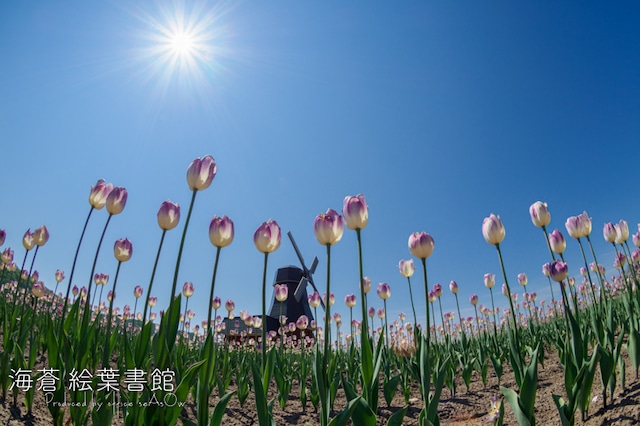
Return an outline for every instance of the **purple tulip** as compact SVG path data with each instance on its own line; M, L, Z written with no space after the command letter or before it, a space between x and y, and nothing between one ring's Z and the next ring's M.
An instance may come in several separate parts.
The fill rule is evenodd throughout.
M451 293L456 294L458 293L459 289L458 285L456 281L452 280L449 285L449 286Z
M340 241L343 235L344 227L342 216L332 209L328 209L326 213L322 213L317 216L314 221L314 231L316 238L321 245L332 245Z
M551 263L550 272L550 276L555 282L560 282L567 278L568 274L568 268L567 263L557 260Z
M180 206L176 203L166 200L161 205L158 211L157 216L157 221L160 228L164 230L170 230L175 228L178 224L180 220Z
M33 234L34 241L37 246L44 246L48 240L49 238L49 232L47 228L43 225L35 230Z
M190 190L194 191L198 191L206 189L210 186L217 172L217 166L214 159L210 154L202 158L198 158L194 159L189 166L187 172L187 180Z
M94 209L100 210L105 206L108 195L112 191L113 187L112 183L106 184L103 179L99 179L96 184L96 185L91 187L89 198L89 202Z
M106 208L109 214L116 215L122 212L126 205L128 195L127 190L123 187L116 187L108 194L106 202Z
M482 229L483 236L488 244L493 245L498 245L505 239L506 231L500 219L500 216L497 216L492 213L491 215L483 220Z
M398 265L398 268L402 276L409 278L414 274L415 270L415 265L414 267L413 259L408 259L410 260L401 260Z
M565 252L566 246L566 241L563 235L559 230L555 229L549 236L549 243L553 252L557 254L561 254Z
M378 295L382 300L386 300L390 298L391 294L390 286L386 283L382 282L384 283L379 283L377 290Z
M269 253L273 252L279 248L281 241L281 231L279 225L275 220L269 219L269 221L262 223L257 229L254 234L254 244L259 251L263 253Z
M118 239L114 245L114 255L116 259L120 262L126 262L131 258L132 254L132 243L127 239Z
M533 224L538 227L542 227L546 226L550 223L551 217L548 208L547 204L540 201L537 201L531 205L529 209L530 214Z
M616 229L614 224L610 222L604 225L603 230L603 235L605 240L609 243L614 243L616 239Z
M234 224L232 220L225 215L221 218L214 215L209 227L209 237L212 244L216 247L220 248L225 247L231 244L234 238Z
M363 193L356 196L346 196L343 202L343 210L342 212L346 226L349 230L363 229L368 225L368 207Z
M432 253L434 249L434 240L431 235L423 231L419 233L417 232L411 234L408 241L408 247L412 255L420 259L427 259Z

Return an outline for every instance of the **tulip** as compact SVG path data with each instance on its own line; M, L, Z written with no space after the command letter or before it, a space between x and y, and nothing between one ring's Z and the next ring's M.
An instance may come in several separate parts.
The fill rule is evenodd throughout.
M120 262L126 262L131 258L132 254L132 246L131 242L127 239L118 239L114 245L114 255L116 259Z
M154 307L156 305L157 301L157 297L153 296L152 296L150 297L149 298L148 304L150 307Z
M413 262L413 258L408 260L401 260L398 265L398 268L402 276L409 278L413 275L415 271L415 267Z
M640 248L640 231L636 232L638 233L632 235L632 240L635 246Z
M0 229L0 246L4 244L6 237L6 231L4 229Z
M115 187L109 194L106 201L106 208L109 214L116 215L122 212L126 205L128 195L127 190L123 187Z
M365 294L369 294L368 293L371 289L371 281L370 277L366 276L365 276L362 281L362 288Z
M609 243L614 243L616 239L616 229L614 224L610 222L604 225L603 232L604 239Z
M416 232L410 235L408 242L408 247L412 255L420 259L427 259L432 253L434 249L434 239L424 231L420 233Z
M320 306L321 300L319 293L315 292L310 295L309 294L308 301L310 306L315 309L319 306Z
M35 246L35 242L34 237L29 228L25 233L22 241L24 248L28 251L30 251Z
M343 203L343 209L342 213L344 217L344 221L348 229L352 230L363 229L368 225L368 208L363 193L356 196L346 196Z
M390 298L391 294L390 286L386 283L382 282L384 283L379 283L377 290L378 295L382 300L386 300Z
M333 209L328 209L326 213L322 213L317 216L314 221L314 231L316 238L321 245L333 245L341 240L344 230L343 218Z
M232 220L225 215L221 218L215 215L212 219L209 228L209 237L211 242L215 247L222 248L231 244L234 238L234 224Z
M509 293L508 288L505 282L504 284L503 282L502 287L502 293L505 297L509 297Z
M442 295L442 288L441 284L437 283L436 283L433 288L434 293L437 298L440 298Z
M2 253L1 257L2 261L5 265L9 265L13 262L14 252L11 248L7 247Z
M182 293L186 298L190 298L193 295L194 291L194 287L192 283L190 282L185 282L183 286Z
M308 328L309 322L308 317L305 315L301 315L296 322L296 327L300 330L306 330L307 326Z
M194 159L189 166L187 172L187 180L190 190L195 191L200 191L208 188L211 184L217 172L217 166L214 159L210 154L202 158L198 158Z
M227 300L225 303L225 308L229 313L233 311L235 307L235 304L233 300Z
M385 318L385 312L384 308L379 308L377 311L377 315L379 319L381 319Z
M484 275L484 285L488 288L490 289L494 287L495 283L495 275L491 273L488 273Z
M374 307L369 307L368 311L368 315L371 319L372 318L375 316L376 311Z
M567 278L568 274L568 268L567 263L559 260L554 261L556 262L551 263L550 272L550 276L555 282L560 282Z
M335 297L334 293L330 293L328 302L328 306L333 306L333 305L335 302ZM327 296L326 291L324 294L323 292L323 296L322 300L326 303L324 304L327 305Z
M109 290L107 296L107 300L110 302L115 299L115 292L114 292L111 290Z
M553 252L557 254L561 254L565 252L566 246L566 241L563 235L559 230L555 229L549 236L549 243Z
M544 276L549 277L550 277L552 263L546 263L542 265L542 272Z
M569 217L566 222L565 226L570 236L576 239L583 237L589 236L591 232L592 228L592 222L585 211L581 215Z
M133 293L135 298L137 299L141 297L143 293L143 288L140 286L138 285L134 287L134 289Z
M455 295L458 293L459 289L458 285L456 281L452 280L449 285L450 291Z
M619 220L621 221L617 224L615 226L616 235L615 242L620 245L627 241L629 237L629 232L628 223L623 220Z
M162 203L158 211L157 216L157 221L160 228L165 231L173 229L177 226L180 220L180 208L179 204L167 200Z
M430 290L428 293L428 300L430 303L434 303L437 297L436 298L436 294L434 290Z
M55 279L57 283L59 283L64 280L65 276L64 272L62 270L58 269L55 274Z
M37 281L37 282L33 284L31 291L32 293L36 298L40 298L44 296L45 292L44 284L40 281Z
M285 284L277 284L274 289L275 297L279 302L283 302L287 300L288 296L288 286Z
M212 306L214 310L215 310L219 309L221 305L221 301L220 297L217 296L213 298L212 302Z
M526 274L524 273L520 273L519 275L518 273L517 279L520 285L524 287L525 286L526 286L528 282L528 278Z
M483 220L482 228L482 232L485 239L488 244L494 245L498 245L504 240L506 231L500 219L500 216L492 214Z
M89 202L94 209L100 210L105 206L108 195L112 191L113 187L112 183L106 184L103 179L99 179L96 185L91 187L89 198Z
M49 233L47 228L43 225L35 230L33 234L34 241L37 246L44 246L48 240L49 238Z
M79 292L79 287L78 289L77 285L74 285L72 289L72 294L75 298L77 296Z
M475 293L470 296L470 303L474 306L476 306L478 302L479 299L477 293L476 295Z
M345 296L345 305L349 308L353 308L356 304L356 298L355 294L349 294Z
M281 232L279 226L275 220L269 219L269 221L262 223L257 229L254 234L254 243L257 249L263 253L269 253L273 252L279 248L281 241Z
M548 208L547 204L540 201L537 201L531 205L529 209L531 219L534 225L541 228L549 225L551 218Z

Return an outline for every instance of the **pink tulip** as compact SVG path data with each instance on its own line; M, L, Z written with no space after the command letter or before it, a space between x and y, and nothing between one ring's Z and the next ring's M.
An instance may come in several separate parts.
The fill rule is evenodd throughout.
M33 235L30 230L29 228L25 233L22 241L24 248L28 251L30 251L35 245L35 243Z
M48 240L49 238L49 232L47 228L43 225L35 230L33 234L34 241L37 246L44 246Z
M94 209L100 210L105 206L108 195L112 191L113 187L112 183L106 184L103 179L99 179L96 184L96 185L91 187L89 198L89 202Z
M484 275L484 285L488 288L490 289L494 287L495 283L495 275L491 273L488 273Z
M413 259L408 259L410 260L401 260L398 265L398 268L402 276L409 278L414 274L415 270L415 265L414 267Z
M559 230L555 229L549 236L549 243L551 248L553 252L557 254L561 254L565 252L566 246L566 241L563 235Z
M164 230L170 230L175 228L178 224L180 220L180 206L176 203L167 200L162 203L158 211L157 216L157 221L160 228Z
M560 282L567 278L568 274L568 268L567 263L557 260L551 263L550 271L550 275L553 280L557 282Z
M423 231L419 233L417 232L411 234L408 240L408 247L412 255L420 259L426 259L432 255L434 248L434 240L431 235Z
M326 213L322 213L317 216L314 221L314 231L316 238L321 245L332 245L340 241L343 235L344 227L342 216L332 209L328 209Z
M504 240L506 233L505 229L500 219L500 216L492 214L483 220L482 229L483 236L488 244L494 245L498 245Z
M614 243L616 239L616 229L614 224L610 222L604 225L603 232L604 239L609 243Z
M234 238L234 224L232 220L225 215L221 218L215 215L209 225L209 237L212 244L216 247L220 248L225 247L231 244Z
M356 304L356 298L355 294L349 294L345 296L345 305L349 308L353 308Z
M476 306L478 302L479 299L477 293L476 295L475 293L470 296L470 303L474 306Z
M390 286L386 283L383 282L378 284L377 293L379 297L383 300L386 300L390 298L391 294Z
M526 274L525 273L521 273L517 275L517 279L520 285L524 287L525 286L526 286L528 282L528 278Z
M134 296L136 299L141 297L143 293L143 288L140 286L138 285L134 287L134 291L133 292Z
M193 295L194 291L194 287L192 283L190 282L185 282L183 286L182 293L186 298L190 298Z
M201 159L199 158L194 159L189 166L187 172L187 180L190 191L198 190L198 191L206 189L210 186L217 172L217 166L214 159L210 154Z
M128 196L127 190L123 187L116 187L108 194L106 202L106 208L109 214L116 215L122 212L125 208Z
M62 270L58 269L55 274L55 278L56 282L60 283L60 282L64 280L65 276L64 272Z
M0 229L0 246L4 244L6 237L6 231L4 229Z
M127 239L118 239L114 245L114 255L116 259L120 262L126 262L131 258L132 254L132 243Z
M274 288L275 297L279 302L283 302L287 300L288 296L288 286L285 284L276 284Z
M458 293L459 289L458 285L456 281L452 280L449 285L449 286L451 293L456 294Z
M254 234L254 244L259 251L263 253L269 253L273 252L279 248L281 241L281 231L279 225L275 220L269 219L269 221L262 223L257 229Z
M529 210L532 222L535 226L539 227L543 227L549 225L551 218L548 208L547 204L540 201L537 201L531 205Z
M368 207L363 193L356 196L346 196L343 203L343 210L342 212L346 226L349 230L364 229L368 223Z

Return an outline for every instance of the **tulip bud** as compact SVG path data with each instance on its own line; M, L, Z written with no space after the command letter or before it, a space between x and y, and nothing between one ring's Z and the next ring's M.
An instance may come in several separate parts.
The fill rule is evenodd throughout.
M187 172L187 180L190 190L203 190L208 188L211 184L217 172L217 166L214 159L210 154L201 159L199 158L194 159L189 166Z
M603 232L604 239L609 243L614 243L616 239L616 229L613 223L609 222L604 225Z
M547 204L540 201L537 201L531 205L529 210L532 222L535 226L539 227L543 227L549 225L551 218L548 208Z
M185 282L183 286L182 295L183 293L184 297L189 298L193 295L194 291L194 287L192 283L190 282Z
M47 228L43 225L35 230L33 233L33 236L35 244L39 246L44 246L48 240L49 238L49 233Z
M275 220L269 219L269 221L262 223L257 229L254 234L254 244L259 251L263 253L269 253L273 252L279 248L281 241L281 233L279 225Z
M344 229L343 219L334 209L328 209L326 213L322 213L317 216L314 221L314 231L316 238L321 245L332 245L340 241L343 235Z
M5 265L10 265L13 261L14 253L12 249L8 247L2 252L2 253L1 257L2 261Z
M95 209L100 210L105 206L108 195L112 191L113 187L112 183L106 184L103 179L99 179L96 185L91 187L89 199L91 206Z
M132 254L132 243L127 239L118 239L114 245L114 255L116 259L120 262L126 262L131 258Z
M220 297L216 296L212 299L212 308L215 310L219 309L221 305L221 301Z
M134 287L134 291L133 292L134 296L136 299L141 297L143 293L143 288L140 286L138 285Z
M111 289L107 294L107 301L111 302L114 298L115 299L116 294Z
M356 298L355 294L349 294L345 296L345 305L349 308L353 308L356 304Z
M474 306L476 306L478 302L479 299L477 293L476 295L475 293L470 296L470 303Z
M549 243L551 248L553 252L557 254L561 254L565 251L566 247L566 241L563 235L559 230L555 229L549 236Z
M324 293L323 294L323 298L325 305L332 306L335 302L335 297L334 293L330 293L328 302L327 300L327 296L326 292Z
M502 289L502 293L505 297L509 297L508 289L506 283L503 283L502 286L501 291Z
M454 295L458 293L459 289L458 285L456 281L452 280L449 285L450 290Z
M495 275L491 273L488 273L484 275L484 285L488 288L490 289L494 287L495 283Z
M106 208L109 214L116 215L122 212L126 205L128 195L127 190L123 187L116 187L108 194L106 202Z
M524 287L525 286L526 286L528 282L528 278L526 274L524 273L520 273L519 275L518 273L517 279L520 285Z
M40 298L44 296L45 292L44 284L40 281L36 281L33 285L31 290L33 295L37 298Z
M402 276L409 278L414 274L415 268L413 261L413 259L408 259L410 260L401 260L398 265L398 268Z
M640 231L636 232L638 233L632 235L632 240L635 246L640 248Z
M557 260L551 263L550 271L550 275L553 280L557 282L560 282L567 278L568 274L568 268L567 263Z
M180 218L180 206L176 203L167 200L162 203L157 214L157 221L160 228L164 230L169 230L174 229L178 225Z
M384 319L385 315L385 311L384 308L379 308L377 311L377 315L379 319Z
M235 304L233 300L227 300L225 304L225 309L229 312L233 311L235 307Z
M382 300L386 300L390 298L391 294L390 286L386 283L382 282L384 283L379 283L377 290L378 295Z
M301 315L296 322L296 327L300 330L306 330L307 326L308 328L309 321L307 316L305 315Z
M368 208L363 193L356 196L346 196L343 203L343 210L342 212L346 226L349 230L364 229L368 223Z
M216 247L220 248L225 247L231 244L234 238L234 224L232 220L225 215L221 218L215 215L210 223L209 232L209 237L212 244Z
M33 235L30 230L29 228L25 233L22 241L24 248L28 251L30 251L35 245L35 243Z
M491 213L490 217L485 218L482 225L482 232L485 239L488 244L494 245L498 245L504 240L506 232L504 227L499 217Z
M6 237L6 231L4 229L0 229L0 246L4 244Z
M628 224L625 220L620 220L620 222L613 227L615 227L616 235L615 242L620 245L627 241L629 237L629 231Z
M410 235L408 242L408 247L412 255L420 259L427 259L432 253L434 249L434 239L424 231L420 233L416 232Z
M157 301L157 297L153 296L150 296L148 300L148 303L149 307L154 307L156 305Z
M288 297L288 286L285 284L277 284L274 289L275 297L277 301L282 302L286 301Z
M309 305L314 309L320 306L321 300L319 293L315 292L308 296Z
M72 289L72 294L74 297L78 295L79 291L79 287L78 289L77 285L74 285Z
M364 293L367 294L368 294L371 289L371 281L370 277L366 276L362 278L362 288Z
M434 303L436 299L436 295L434 290L432 290L428 292L428 300L430 303Z
M439 298L442 296L442 288L441 284L437 283L436 283L433 288L433 291L436 297Z
M368 310L368 315L371 319L372 318L375 316L376 311L374 307L369 307Z
M56 282L60 283L60 282L64 280L65 276L63 271L59 269L58 269L55 274L55 278Z

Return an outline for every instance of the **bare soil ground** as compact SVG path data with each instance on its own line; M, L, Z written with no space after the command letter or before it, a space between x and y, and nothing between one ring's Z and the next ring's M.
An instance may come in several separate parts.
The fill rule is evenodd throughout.
M490 397L501 395L493 370L489 368L487 387L483 387L480 377L475 373L468 391L460 379L457 388L457 394L454 398L447 389L444 390L439 406L439 413L442 425L477 425L486 423L486 418L491 408ZM586 422L582 421L578 412L576 416L576 425L633 425L640 424L640 380L637 380L628 359L625 359L626 363L627 386L623 390L619 385L612 401L608 401L608 408L603 408L600 379L597 373L594 382L592 397L598 395L591 405ZM548 350L544 365L539 367L539 382L537 394L536 421L537 425L561 425L551 394L564 395L563 370L555 351ZM0 420L2 425L51 425L51 418L42 392L36 391L32 416L27 416L22 393L18 394L18 403L14 407L13 400L9 395L6 401L0 400ZM299 398L299 385L296 381L292 387L291 396L284 410L274 403L273 412L277 425L315 425L319 423L317 413L309 402L304 409ZM252 394L241 407L236 396L232 398L227 408L222 424L226 426L240 426L257 425L258 421ZM387 406L381 393L378 414L378 424L383 426L391 415L405 406L404 399L398 390L393 402ZM418 425L418 417L423 404L416 384L412 389L412 394L403 425ZM505 371L502 377L502 385L515 389L514 378L509 366L505 366ZM195 420L195 405L189 400L181 414L188 418ZM513 425L517 424L508 403L505 407L505 424ZM336 400L336 409L340 410L347 403L343 392L339 390ZM36 365L35 369L46 367L46 359L41 358ZM114 425L123 425L122 416L114 418ZM217 402L218 398L214 391L211 401L212 408ZM270 398L275 397L275 383L270 392Z

